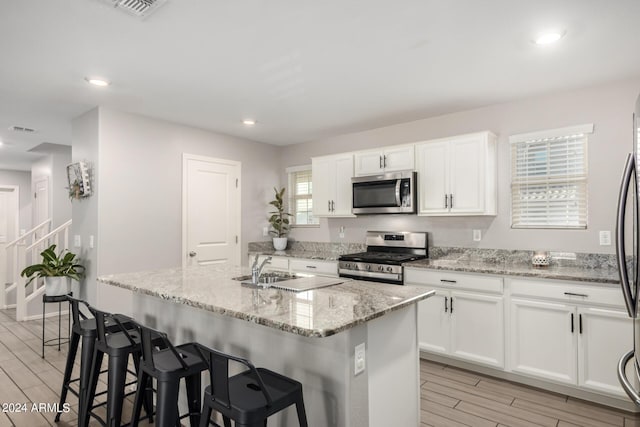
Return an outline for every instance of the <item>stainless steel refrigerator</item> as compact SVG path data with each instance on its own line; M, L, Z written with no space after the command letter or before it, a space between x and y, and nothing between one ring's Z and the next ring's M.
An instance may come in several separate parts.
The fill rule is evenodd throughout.
M617 210L616 239L616 249L621 286L628 314L633 319L634 347L620 359L618 366L618 377L622 387L636 405L640 406L640 391L637 386L640 382L640 322L638 298L640 272L638 258L640 251L640 182L639 178L640 144L640 96L636 102L633 118L633 152L628 154L624 170L620 191ZM632 228L631 238L624 230L628 227ZM632 248L631 253L627 254L628 247ZM630 241L625 243L625 234ZM632 361L633 365L627 366ZM630 214L630 218L625 217Z

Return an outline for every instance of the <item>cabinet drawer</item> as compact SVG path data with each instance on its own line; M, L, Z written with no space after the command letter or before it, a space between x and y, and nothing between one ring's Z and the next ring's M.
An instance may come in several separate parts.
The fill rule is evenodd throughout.
M483 292L499 293L503 293L503 278L485 275L478 275L453 272L405 268L405 283L410 284L425 285L441 287L446 287L452 289L465 289Z
M302 259L291 259L290 263L291 271L296 272L305 272L318 274L323 275L337 276L338 274L337 261L325 261Z
M511 295L533 297L557 300L566 302L609 305L610 306L624 307L624 302L622 293L618 287L610 287L588 286L567 282L549 282L537 280L511 279L510 282Z

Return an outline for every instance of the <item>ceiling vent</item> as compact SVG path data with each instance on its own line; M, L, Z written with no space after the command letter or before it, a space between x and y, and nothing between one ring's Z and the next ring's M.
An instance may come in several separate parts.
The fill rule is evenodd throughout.
M28 133L35 133L36 131L35 129L19 126L10 126L8 129L11 131L17 132Z
M102 0L105 2L110 4L116 8L124 11L134 16L141 18L146 18L163 4L167 1L165 0Z

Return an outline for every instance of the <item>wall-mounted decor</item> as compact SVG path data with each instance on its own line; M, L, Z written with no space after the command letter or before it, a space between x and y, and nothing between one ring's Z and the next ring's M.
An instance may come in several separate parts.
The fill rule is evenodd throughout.
M90 169L88 163L84 161L79 161L81 162L73 163L67 166L68 185L69 195L70 199L80 199L88 197L92 195L91 179L90 174Z

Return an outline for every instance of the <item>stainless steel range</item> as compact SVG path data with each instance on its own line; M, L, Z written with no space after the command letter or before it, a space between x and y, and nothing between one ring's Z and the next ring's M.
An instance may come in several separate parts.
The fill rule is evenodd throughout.
M425 258L428 254L428 244L427 233L421 232L382 232L368 231L366 238L367 251L339 256L339 276L402 285L403 281L403 270L402 263Z

